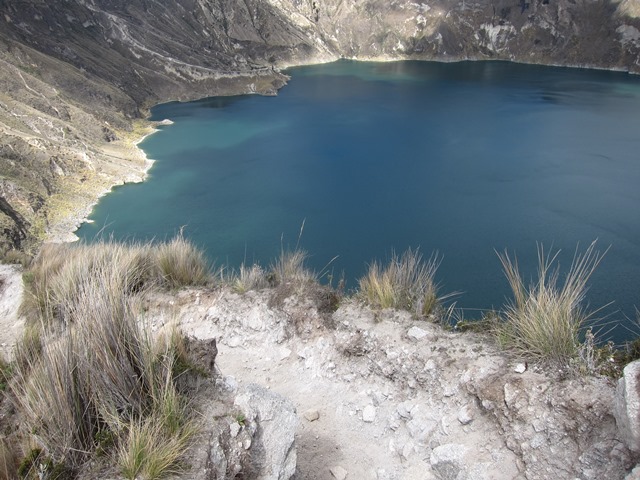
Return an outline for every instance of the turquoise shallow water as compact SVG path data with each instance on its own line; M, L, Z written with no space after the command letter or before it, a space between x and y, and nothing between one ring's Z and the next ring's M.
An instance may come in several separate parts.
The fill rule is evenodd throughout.
M341 61L332 64L291 69L291 82L275 97L243 96L159 105L152 110L154 121L168 118L175 122L140 145L156 162L146 183L119 187L101 201L78 235L90 240L101 230L118 238L159 239L170 237L181 228L213 258L236 267L244 259L266 264L279 253L281 244L295 246L303 220L305 224L301 245L312 254L311 265L320 270L337 254L330 268L337 277L343 270L351 288L371 260L388 258L390 251L419 246L426 256L437 249L444 257L438 276L443 292L459 291L458 304L468 309L500 307L508 293L495 250L516 251L523 271L532 272L536 261L536 242L562 249L561 263L568 266L577 244L586 247L593 239L609 251L592 280L588 298L593 307L615 302L603 311L612 322L633 316L640 294L640 79L622 73L522 65L496 62L443 64L410 62L382 64ZM618 340L625 335L621 328L613 334Z

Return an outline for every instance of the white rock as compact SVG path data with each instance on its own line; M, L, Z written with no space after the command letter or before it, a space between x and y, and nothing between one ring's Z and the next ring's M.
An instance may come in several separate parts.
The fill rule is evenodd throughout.
M230 424L230 434L232 438L233 438L237 437L238 433L240 432L241 428L240 424L236 422L234 422Z
M289 349L285 347L281 349L279 356L279 360L281 361L287 358L291 355L292 351Z
M526 364L522 363L520 363L515 366L514 371L515 372L520 374L524 373L527 369L527 368Z
M414 326L408 330L407 335L410 338L416 340L420 340L429 334L424 330L418 327Z
M410 413L413 407L412 403L407 402L403 402L397 405L397 412L399 416L406 419L411 417L411 413Z
M469 405L465 405L459 410L458 415L457 417L459 422L463 425L467 425L473 421L472 409Z
M437 477L443 480L455 480L464 469L463 459L467 449L464 445L458 444L444 444L433 449L430 457L430 461L432 468L435 472Z
M314 409L310 409L304 412L304 416L307 421L311 422L315 421L319 419L319 414L318 410Z
M257 444L263 462L253 473L252 478L263 480L288 479L294 475L296 469L297 457L295 442L295 434L299 421L293 403L289 400L277 394L255 384L249 384L244 386L236 398L234 404L245 416L249 425L259 421L260 433ZM252 448L251 439L246 440L245 449Z
M340 466L337 466L330 468L330 472L333 477L337 480L344 480L346 479L348 474L347 470Z
M640 452L640 361L635 361L628 364L623 371L623 376L618 382L614 402L614 414L619 433L622 439L629 449L635 452Z
M376 413L376 408L372 405L367 405L363 410L362 414L362 418L364 422L371 423L375 421Z
M408 441L404 446L402 450L402 457L406 460L408 460L411 455L414 451L415 447L414 443L410 441Z

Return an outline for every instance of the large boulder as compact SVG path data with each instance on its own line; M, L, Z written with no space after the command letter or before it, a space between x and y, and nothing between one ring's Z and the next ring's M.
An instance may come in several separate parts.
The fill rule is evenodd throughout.
M243 420L252 436L251 452L252 468L252 478L259 480L288 480L294 475L296 468L297 455L294 440L298 419L294 405L290 400L264 388L256 384L249 384L240 390L235 401L235 406L242 412Z
M628 364L623 370L623 378L619 379L616 391L614 403L614 413L620 436L628 448L636 453L640 453L640 361L636 361Z
M282 396L256 384L239 385L233 377L218 377L214 388L210 385L201 385L198 401L202 403L198 409L205 420L196 445L185 460L192 467L180 476L181 480L230 480L238 478L249 478L253 480L289 480L295 474L297 457L294 438L298 424L296 411L291 401Z

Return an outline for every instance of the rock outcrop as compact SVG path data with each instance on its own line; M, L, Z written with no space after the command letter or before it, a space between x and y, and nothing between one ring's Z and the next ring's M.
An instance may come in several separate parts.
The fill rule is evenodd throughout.
M203 427L199 441L190 453L188 461L193 467L180 477L184 480L223 480L239 478L250 478L256 480L288 480L293 477L296 467L296 446L294 441L298 420L294 406L289 400L256 384L239 385L233 377L220 377L213 388L203 390L198 398Z
M64 237L87 214L92 203L115 184L143 179L148 163L130 146L146 132L135 120L144 117L149 107L158 102L243 93L275 93L287 80L277 69L285 66L334 60L341 57L360 59L473 60L496 59L524 62L609 68L640 72L640 8L637 0L621 1L527 0L440 0L425 2L366 0L347 2L340 0L186 0L88 0L58 3L31 0L0 3L0 186L0 250L29 248L48 236Z
M268 290L238 295L225 290L182 292L175 298L157 298L148 312L159 328L165 321L165 310L181 319L181 329L199 339L219 338L219 368L226 374L258 383L290 399L301 417L296 436L298 466L296 477L311 480L332 478L415 479L466 479L471 480L513 478L542 479L624 479L637 462L638 454L627 447L614 418L615 381L605 378L578 378L526 364L495 350L489 338L445 331L438 325L413 320L409 313L387 310L376 313L352 300L344 301L332 315L324 311L308 292L291 292L284 300L280 291Z
M620 431L621 437L627 447L636 453L640 453L640 361L636 361L627 365L624 369L623 376L618 382L615 398L614 412L617 424Z

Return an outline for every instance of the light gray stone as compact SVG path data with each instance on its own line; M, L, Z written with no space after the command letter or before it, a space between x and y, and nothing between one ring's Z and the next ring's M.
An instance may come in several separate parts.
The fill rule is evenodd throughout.
M376 408L372 405L367 405L363 410L362 414L362 418L364 422L371 423L375 421L376 415Z
M292 352L291 350L285 347L284 347L280 350L279 355L279 360L282 361L290 357L290 356Z
M346 469L345 469L341 466L336 466L331 468L330 467L330 472L333 477L337 480L345 480L347 477L348 473Z
M514 368L514 372L522 374L523 373L527 370L527 368L526 364L522 363L518 363Z
M255 470L252 478L262 480L288 480L295 474L297 456L294 438L298 422L298 418L294 406L291 401L280 395L255 384L248 384L240 390L235 402L236 407L245 415L247 428L253 436L251 447L252 458L260 459L259 465L254 464Z
M465 405L458 411L458 415L457 416L458 420L462 425L466 425L470 424L473 420L473 414L472 409L469 405Z
M416 340L420 340L427 336L428 333L424 330L418 327L414 326L408 330L407 335L410 338Z
M235 422L234 422L230 424L230 435L232 438L236 438L241 429L241 425L239 423Z
M402 418L407 419L411 417L411 411L414 406L414 405L406 401L401 403L397 405L397 411L398 415Z
M412 453L414 453L415 449L415 444L411 441L409 441L403 446L402 451L402 457L406 460L408 460Z
M430 461L432 468L440 480L457 480L464 477L464 469L465 471L464 459L467 449L464 445L458 444L445 444L437 447L433 450L430 457Z
M640 452L640 361L636 361L629 364L624 368L623 377L619 379L616 391L614 403L614 414L620 436L629 449L635 452Z
M304 412L304 416L307 421L312 422L318 420L320 415L319 414L318 410L314 409L310 409Z

